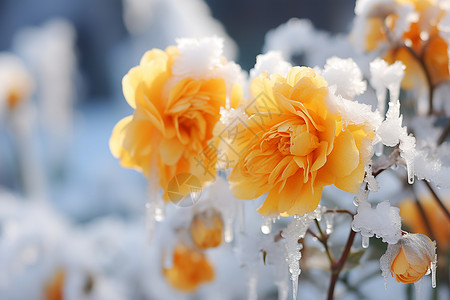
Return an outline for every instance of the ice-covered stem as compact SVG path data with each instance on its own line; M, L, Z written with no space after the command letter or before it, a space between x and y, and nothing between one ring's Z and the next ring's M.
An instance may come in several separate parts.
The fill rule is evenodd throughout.
M374 177L377 177L380 173L396 164L398 161L399 156L400 158L400 151L397 146L393 151L389 156L390 157L383 156L381 157L373 164L372 169L372 173Z
M450 214L449 212L443 203L440 198L434 190L433 188L428 181L425 180L423 181L433 196L433 197L437 203L441 208L446 215L449 220L450 220Z
M351 247L353 243L356 233L356 232L351 229L350 228L350 233L345 247L341 257L337 262L332 265L331 270L331 276L330 283L328 291L328 295L327 299L332 300L333 298L334 293L334 289L340 274L350 252Z

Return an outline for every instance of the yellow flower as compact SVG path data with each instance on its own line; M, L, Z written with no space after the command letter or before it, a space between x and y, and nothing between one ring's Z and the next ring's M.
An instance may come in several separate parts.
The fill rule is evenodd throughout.
M32 78L22 61L14 55L9 53L0 53L0 109L4 104L10 111L14 110L22 104L25 100L29 99L34 87L34 83Z
M419 17L417 21L411 23L409 29L401 36L401 41L409 47L413 53L401 46L395 46L396 41L390 41L391 47L385 55L384 59L390 63L400 60L406 67L405 72L405 76L402 82L402 88L407 89L412 89L426 79L419 58L426 67L433 85L449 79L448 54L448 46L446 42L439 34L438 24L441 19L445 15L445 11L439 7L437 2L433 0L396 0L392 2L399 7L406 4L412 5ZM378 49L383 42L389 42L389 37L394 32L399 17L395 9L387 9L386 14L370 16L367 20L367 27L368 29L365 42L365 50L370 51Z
M211 282L214 278L214 269L205 255L197 250L190 248L183 244L179 244L174 248L173 259L173 266L168 269L163 269L163 273L168 282L175 288L181 291L188 292L193 292L197 289L199 285L205 282Z
M422 206L432 231L433 231L433 236L436 240L438 248L444 253L447 251L450 241L450 222L445 214L437 203L430 195L420 198L420 202ZM400 210L400 215L403 220L403 224L409 228L413 232L419 233L427 235L431 235L417 206L414 200L410 200L406 200L401 202L399 206ZM443 201L447 208L450 209L450 198L445 198Z
M198 248L203 250L209 248L213 248L219 246L222 242L223 229L224 225L221 213L214 209L210 209L194 215L193 219L190 225L190 232L192 239L194 243Z
M55 273L53 277L46 283L45 288L45 300L63 300L64 298L64 293L65 277L66 275L64 270L60 269L58 269Z
M395 277L397 282L410 283L416 282L424 276L427 272L435 258L435 247L432 241L426 236L422 234L405 234L399 241L400 249L398 253L391 262L390 267L391 276Z
M261 215L276 215L289 216L297 214L302 215L312 211L318 206L324 186L333 184L344 191L355 192L363 181L364 175L364 164L361 149L363 140L373 138L373 132L367 132L364 126L360 125L343 126L340 115L330 112L324 102L328 93L327 82L310 68L302 67L293 67L285 78L279 75L273 75L269 78L267 73L263 73L251 82L252 103L247 110L249 116L246 124L241 124L240 133L231 143L231 148L242 153L228 178L232 192L239 199L253 199L267 193L267 198L258 211Z
M174 74L173 66L180 57L180 52L179 48L171 46L164 51L156 49L147 52L142 58L139 65L131 69L123 79L123 92L129 105L135 109L134 114L123 119L115 126L110 141L110 147L114 156L120 158L122 166L139 170L146 176L160 177L160 184L164 191L164 199L168 201L167 186L172 177L181 173L191 173L198 177L202 183L213 180L215 173L215 157L202 154L213 152L208 142L212 137L212 130L220 118L220 108L225 106L227 95L226 81L217 73L213 73L214 69L203 77L199 76L189 77ZM216 69L223 65L227 62L222 59ZM152 168L157 168L157 175L150 172Z

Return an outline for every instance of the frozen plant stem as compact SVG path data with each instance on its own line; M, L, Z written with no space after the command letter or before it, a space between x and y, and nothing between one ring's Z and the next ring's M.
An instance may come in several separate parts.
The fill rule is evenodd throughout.
M351 229L350 232L347 242L341 257L336 263L332 264L331 269L331 278L329 287L328 291L328 295L327 299L332 300L333 298L335 286L339 277L340 272L341 272L349 254L352 245L356 234L356 232Z
M443 203L440 198L436 193L430 184L430 183L425 180L423 181L431 193L432 193L433 197L437 203L441 208L449 220L450 220L450 214L449 212Z

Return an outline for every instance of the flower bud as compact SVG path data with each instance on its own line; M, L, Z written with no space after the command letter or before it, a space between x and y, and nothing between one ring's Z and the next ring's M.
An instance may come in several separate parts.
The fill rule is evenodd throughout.
M66 279L66 272L62 269L57 269L52 278L45 284L44 290L45 300L60 300L64 299L64 287Z
M396 245L389 245L386 253L380 260L382 270L386 277L387 270L383 270L383 262L387 262L388 269L393 277L395 276L397 282L410 283L418 282L428 271L431 266L431 264L435 259L435 245L428 237L422 234L405 234Z
M198 248L203 250L209 248L218 247L222 242L222 236L224 224L221 214L215 209L209 209L202 212L196 214L193 219L190 226L190 232L193 242Z
M173 254L173 266L167 269L163 268L163 273L169 284L180 291L189 292L194 292L201 283L206 282L211 282L214 278L214 270L207 257L201 252L195 249L190 248L183 244L178 244L175 248Z

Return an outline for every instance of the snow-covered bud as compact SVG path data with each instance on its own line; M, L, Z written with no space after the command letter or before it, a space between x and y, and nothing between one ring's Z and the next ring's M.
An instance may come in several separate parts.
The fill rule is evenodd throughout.
M405 234L396 245L389 245L386 254L383 255L380 261L382 270L385 275L387 270L383 270L383 261L393 277L395 276L397 282L409 283L413 283L418 281L427 273L435 259L435 245L426 235L420 234Z
M212 208L198 213L194 216L190 226L190 232L192 239L193 243L200 249L204 249L211 248L219 246L222 242L222 238L224 226L224 223L220 212Z

